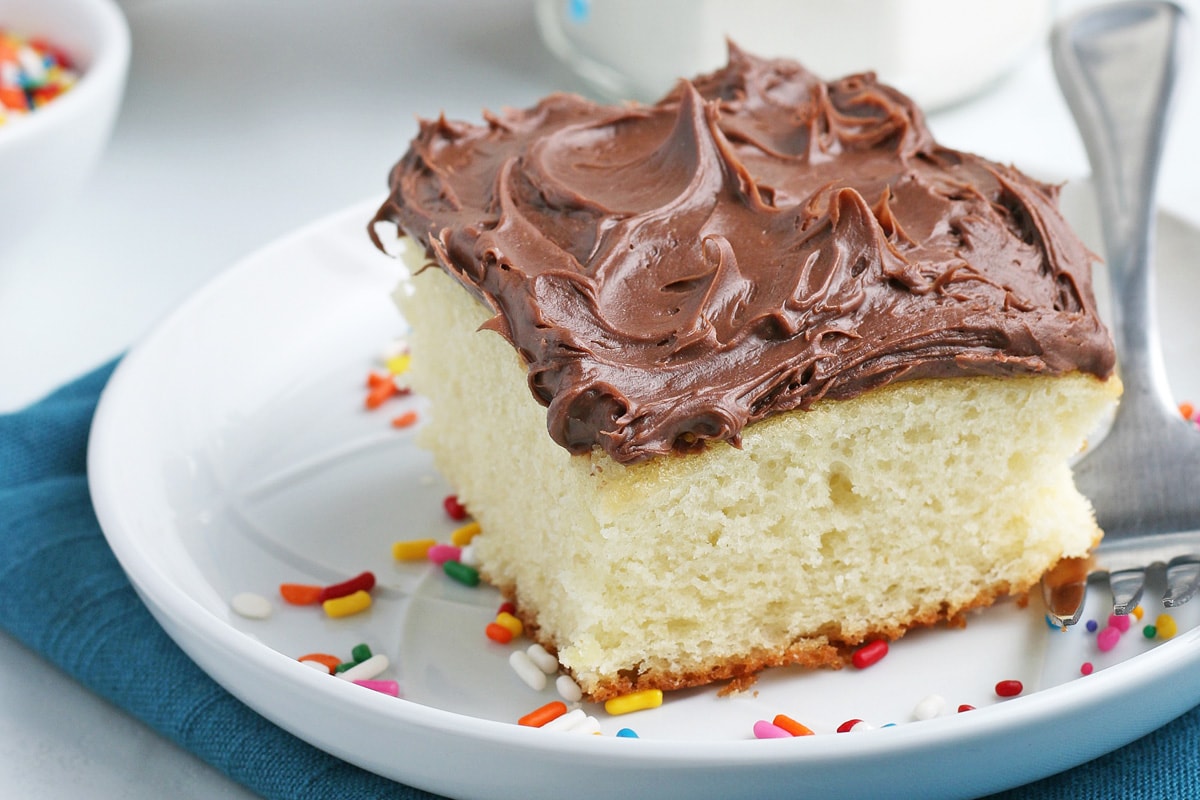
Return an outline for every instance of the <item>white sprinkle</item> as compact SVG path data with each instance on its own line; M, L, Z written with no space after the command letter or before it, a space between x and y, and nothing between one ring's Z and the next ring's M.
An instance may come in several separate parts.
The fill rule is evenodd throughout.
M556 688L561 697L568 702L579 702L582 698L582 691L576 682L568 675L559 675L556 681Z
M535 643L528 647L526 651L529 657L543 673L552 674L557 671L559 667L559 663L556 657L548 652L539 644Z
M380 353L380 361L385 364L390 360L397 357L405 355L409 352L409 346L407 340L403 338L398 338L387 344Z
M479 566L479 559L476 557L473 545L467 544L460 549L459 562L467 566L475 567Z
M299 661L303 664L325 674L329 674L329 668L321 662L309 659Z
M913 711L913 717L917 720L925 720L932 719L941 715L944 710L946 705L946 700L941 696L936 694L932 694L920 701Z
M542 691L547 685L547 676L531 659L525 651L516 650L511 653L509 660L510 665L523 682L536 691Z
M363 680L371 680L383 673L388 667L390 662L384 654L375 654L369 658L339 673L338 677L348 681Z
M868 731L875 729L872 725L866 721L860 720L848 730L852 733Z
M32 47L23 46L18 49L17 59L30 81L35 85L43 83L46 79L46 70L43 58Z
M270 601L264 596L248 592L244 592L236 595L231 599L230 604L233 611L243 617L251 619L266 619L270 617L273 611L273 607Z
M591 735L601 733L601 727L598 719L592 716L587 716L581 723L573 727L570 731L572 733L587 734Z
M560 716L541 726L545 730L572 731L579 725L585 722L587 715L585 711L581 708L576 708Z

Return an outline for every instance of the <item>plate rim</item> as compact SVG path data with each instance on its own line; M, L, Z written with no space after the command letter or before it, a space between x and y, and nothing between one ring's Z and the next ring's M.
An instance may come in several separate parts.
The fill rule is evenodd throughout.
M159 339L248 271L270 267L273 255L297 243L329 232L355 215L366 221L379 200L370 198L328 214L262 246L219 272L161 320L122 358L102 393L90 431L87 461L89 487L102 532L138 593L158 621L193 660L200 660L180 639L179 626L247 661L259 670L282 675L307 690L330 694L338 705L381 716L390 725L408 725L503 748L517 747L573 759L600 760L612 768L634 763L672 770L693 770L700 762L726 769L780 767L798 769L813 762L834 767L879 755L899 756L990 739L1042 723L1049 726L1084 715L1106 701L1133 693L1148 682L1178 679L1200 660L1200 627L1192 629L1143 653L1087 676L970 712L848 737L824 735L774 742L753 739L709 740L643 739L633 746L615 737L548 736L516 725L427 706L414 701L376 698L353 687L336 685L286 655L233 628L180 589L138 546L109 465L118 449L123 398L131 391ZM998 787L1013 786L1066 769L1127 743L1183 712L1163 710L1143 726L1128 726L1129 735L1111 739L1104 749L1058 760L1058 766ZM318 747L355 763L352 758L297 730L205 669L219 684L267 718ZM1185 218L1163 209L1190 230L1200 230ZM1199 677L1189 683L1189 691L1200 701ZM407 783L407 777L386 776Z

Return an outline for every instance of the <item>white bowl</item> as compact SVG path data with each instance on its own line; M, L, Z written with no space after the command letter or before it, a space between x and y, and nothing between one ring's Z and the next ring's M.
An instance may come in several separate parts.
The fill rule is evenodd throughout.
M126 21L113 0L0 0L0 28L24 37L40 37L68 53L81 78L71 90L20 120L0 126L0 258L33 227L53 217L80 189L91 172L107 142L121 102L130 58L130 35Z

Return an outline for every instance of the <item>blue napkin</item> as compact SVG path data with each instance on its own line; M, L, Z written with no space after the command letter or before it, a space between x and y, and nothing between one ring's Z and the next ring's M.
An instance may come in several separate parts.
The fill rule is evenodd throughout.
M92 509L86 478L86 440L98 397L115 364L108 364L64 387L23 411L0 416L0 625L83 684L254 791L268 798L405 798L426 799L434 796L387 780L336 759L281 730L238 701L203 673L165 634L139 600L104 539ZM1200 711L1199 707L1120 750L1062 774L993 797L1021 800L1200 797ZM129 663L155 663L155 670L129 670Z
M98 694L122 708L253 791L268 798L343 799L395 798L425 800L434 796L364 771L313 747L275 726L233 697L198 668L164 632L140 601L103 537L92 507L86 477L87 436L99 394L115 365L110 363L66 386L21 412L0 416L0 626ZM133 663L156 665L152 670L129 670Z

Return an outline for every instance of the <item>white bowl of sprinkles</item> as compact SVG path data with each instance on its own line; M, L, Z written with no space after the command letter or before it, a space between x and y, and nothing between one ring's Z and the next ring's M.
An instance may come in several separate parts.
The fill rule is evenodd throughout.
M0 258L32 228L54 217L85 183L108 141L123 95L130 55L130 35L126 21L113 0L0 0L0 31L11 48L21 51L18 57L10 58L0 85L32 88L40 82L42 66L36 59L47 54L40 43L64 54L75 77L66 90L52 99L39 99L25 114L6 107L0 120Z

